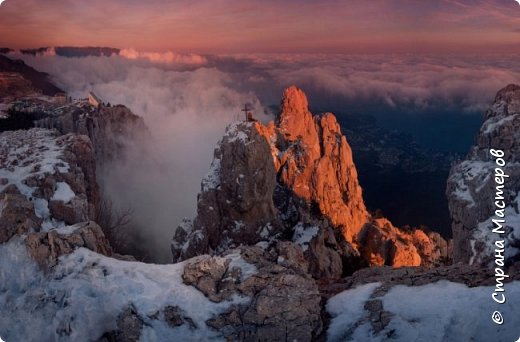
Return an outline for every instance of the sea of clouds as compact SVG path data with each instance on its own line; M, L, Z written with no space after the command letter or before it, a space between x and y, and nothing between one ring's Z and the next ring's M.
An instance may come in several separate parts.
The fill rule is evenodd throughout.
M12 53L12 57L20 58L38 70L49 73L55 83L75 98L83 98L92 90L106 102L124 104L137 114L143 117L152 134L150 143L152 153L133 156L128 160L101 172L103 186L119 208L133 208L133 225L141 243L151 251L147 261L170 262L169 241L182 218L195 216L196 210L196 196L200 188L200 181L209 168L214 148L227 125L241 116L240 108L246 103L250 104L256 117L265 122L273 118L284 87L294 84L304 89L314 107L332 110L348 106L353 103L363 103L410 112L419 115L423 111L439 108L449 108L463 115L484 111L498 90L508 84L520 82L520 66L517 62L517 56L483 56L345 55L282 55L278 54L213 56L209 55L140 52L133 49L123 49L119 55L97 57L93 56L68 58L49 53L35 56Z

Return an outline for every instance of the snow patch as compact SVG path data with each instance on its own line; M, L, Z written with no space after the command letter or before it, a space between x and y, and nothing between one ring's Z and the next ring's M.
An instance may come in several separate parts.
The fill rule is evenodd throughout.
M251 122L237 121L230 124L226 129L226 133L225 137L230 144L236 141L239 141L245 144L249 142L249 137L247 132L252 126Z
M302 247L303 251L307 251L310 241L319 233L319 227L313 226L305 227L303 223L299 222L294 228L293 241L298 244Z
M0 134L0 173L0 179L6 180L4 185L0 185L0 192L10 185L15 185L20 192L22 194L33 203L36 215L45 220L41 228L44 230L49 228L53 223L50 217L47 200L32 196L37 187L31 187L26 184L29 178L42 179L46 174L65 173L69 171L69 164L62 160L64 147L57 145L56 141L57 137L54 131L38 128L34 128L29 130L7 131Z
M67 226L59 227L54 229L56 232L62 235L70 235L83 226L84 226L84 223L78 223L78 224Z
M202 192L206 192L212 189L216 189L220 184L220 177L221 161L219 158L215 157L212 162L210 168L210 169L206 175L203 179L201 185L202 188Z
M264 239L266 239L270 237L271 235L271 231L274 229L269 221L267 224L260 228L259 233L260 237Z
M225 255L226 258L231 259L231 261L228 267L230 269L237 267L241 269L241 282L253 275L258 273L258 270L256 266L244 260L240 253L240 250L234 250L229 254Z
M56 185L56 189L51 199L51 200L55 200L62 201L65 203L69 203L76 195L75 194L67 183L63 182L57 182Z
M515 341L519 335L518 327L516 323L520 310L513 300L499 306L505 320L504 324L500 327L491 321L491 313L497 309L490 295L493 291L494 287L481 287L469 288L465 285L446 281L441 281L436 283L417 287L397 286L393 288L384 297L384 309L395 314L391 322L384 331L396 330L398 339L407 341ZM505 284L509 298L520 298L520 282Z
M482 129L483 134L488 134L495 131L502 126L507 123L512 121L517 118L518 114L513 114L515 115L511 115L504 117L501 118L497 117L493 117L489 119L483 124Z
M354 327L355 323L362 319L365 314L364 307L364 303L368 300L375 289L382 284L379 283L372 283L360 286L353 289L342 292L330 298L326 305L326 309L330 314L332 318L327 334L327 340L332 342L337 341L345 341L346 333Z
M233 304L245 303L251 299L245 297L235 297L229 301L214 303L208 300L200 291L183 283L182 276L185 262L171 265L157 265L123 261L106 257L83 248L77 249L74 253L61 257L59 263L45 276L28 254L23 242L20 238L14 238L7 243L0 245L0 328L2 337L8 341L87 341L99 339L104 332L115 329L115 321L125 308L133 304L144 324L141 340L171 340L172 336L181 341L190 341L223 340L222 336L202 323L226 310ZM185 326L173 328L152 317L168 305L177 306L197 324L197 329L190 329ZM242 265L239 259L236 264Z
M499 306L505 320L503 325L499 326L492 322L491 315L497 308L490 295L495 287L476 287L470 288L463 284L446 281L440 281L435 283L412 287L401 285L395 286L386 294L378 299L382 299L384 310L392 314L390 324L376 335L368 322L355 326L356 323L368 315L363 306L379 283L364 285L354 289L345 291L329 299L326 308L333 318L327 332L329 341L344 341L348 331L352 341L428 341L432 342L451 341L515 341L519 335L517 320L520 313L520 309L513 299ZM509 298L520 298L520 281L505 284Z
M490 161L466 160L457 165L455 172L452 174L451 179L455 181L456 187L452 194L459 199L467 203L471 207L476 205L473 192L471 192L469 184L473 183L477 183L480 185L476 188L478 196L478 191L482 190L489 180L489 175L493 173L494 163Z
M497 226L491 221L496 218L493 214L488 219L477 224L477 229L474 230L471 243L472 253L470 264L481 261L486 258L493 259L495 251L495 241L502 239L505 239L505 258L515 257L520 251L516 246L518 239L520 236L520 214L518 214L520 210L520 194L518 194L515 200L511 202L511 204L504 209L504 218L506 222L502 224L506 233L501 236L491 231ZM484 246L484 247L481 253L477 253L476 245L477 243ZM492 266L494 261L493 260L489 262Z
M231 227L231 230L234 232L238 232L242 230L245 226L245 224L241 221L234 220L234 227Z

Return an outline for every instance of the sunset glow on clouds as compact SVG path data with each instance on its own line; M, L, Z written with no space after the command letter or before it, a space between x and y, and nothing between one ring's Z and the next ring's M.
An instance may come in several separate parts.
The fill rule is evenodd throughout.
M200 65L204 64L208 61L203 56L196 54L181 54L175 53L171 51L163 52L141 52L132 48L130 49L122 49L119 54L121 56L130 59L146 59L152 62L161 63L172 63Z
M51 0L47 1L27 0L11 0L4 3L0 11L0 45L16 48L66 45L83 46L88 45L132 48L142 51L172 51L206 53L268 52L332 52L336 53L381 52L520 52L520 7L514 0L450 0L428 1L401 0L347 1L239 1L223 0L194 2L185 0L176 1L156 0L145 1L129 0Z

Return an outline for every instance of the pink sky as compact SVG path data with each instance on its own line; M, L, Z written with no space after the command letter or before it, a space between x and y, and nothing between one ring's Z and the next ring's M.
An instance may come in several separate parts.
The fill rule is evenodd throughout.
M106 46L153 51L173 50L183 52L214 53L289 52L358 53L399 52L466 52L479 53L490 52L507 53L520 53L520 6L513 0L421 0L297 1L207 0L203 1L131 0L6 0L0 7L0 46L19 48L47 46Z

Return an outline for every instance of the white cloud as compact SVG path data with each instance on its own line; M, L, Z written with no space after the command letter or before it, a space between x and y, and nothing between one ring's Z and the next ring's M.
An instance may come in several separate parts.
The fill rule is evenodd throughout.
M121 56L130 59L145 59L155 63L163 63L168 64L173 63L191 65L202 65L207 62L206 58L200 55L196 54L180 54L169 51L167 52L141 52L131 48L129 49L122 49L119 54Z

